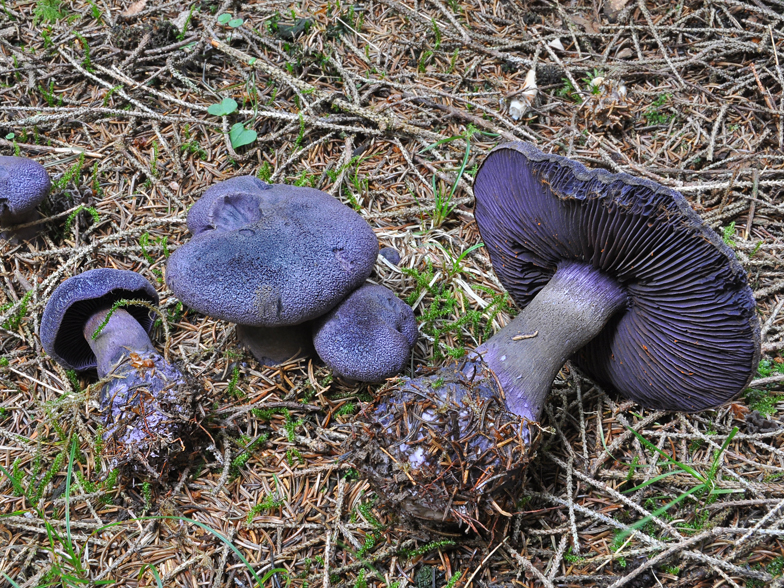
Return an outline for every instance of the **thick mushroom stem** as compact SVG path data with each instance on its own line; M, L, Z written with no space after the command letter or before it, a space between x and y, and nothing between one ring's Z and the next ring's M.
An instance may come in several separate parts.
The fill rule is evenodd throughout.
M585 345L598 334L613 314L627 303L627 293L617 281L585 263L570 262L561 264L551 279L520 314L489 340L475 350L496 376L504 392L509 410L532 421L538 421L553 380L568 358Z
M110 373L113 369L123 358L133 352L138 354L157 353L144 328L131 314L122 309L116 309L112 314L109 320L94 340L93 335L109 314L110 309L105 309L95 312L85 324L83 331L84 336L97 359L97 370L99 378L103 378Z

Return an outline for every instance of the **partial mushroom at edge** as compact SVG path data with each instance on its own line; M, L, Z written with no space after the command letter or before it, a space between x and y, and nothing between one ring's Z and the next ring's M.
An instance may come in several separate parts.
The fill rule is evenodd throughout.
M48 174L43 166L34 160L22 157L12 156L0 156L0 238L28 239L36 234L36 227L17 230L1 230L13 226L35 221L38 217L37 206L47 197L51 188L51 182Z

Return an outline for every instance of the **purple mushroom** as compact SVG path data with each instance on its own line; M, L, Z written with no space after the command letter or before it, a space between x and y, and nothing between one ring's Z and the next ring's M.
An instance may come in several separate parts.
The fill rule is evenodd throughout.
M306 327L296 327L329 311L370 275L378 254L378 242L370 226L355 212L328 194L314 189L281 185L268 185L251 175L228 180L212 186L189 211L188 226L195 238L171 254L167 266L166 281L177 297L185 304L207 315L243 325L239 332L242 342L263 362L287 360L300 344Z
M458 365L451 365L414 380L402 378L367 409L355 445L356 465L368 476L383 500L416 518L474 524L493 511L501 512L503 489L514 495L538 435L538 421L554 377L568 358L604 386L646 407L692 412L718 407L741 392L754 374L760 355L759 327L754 299L741 266L720 239L703 223L680 194L654 182L600 170L589 170L575 161L543 153L527 143L509 143L499 146L486 157L475 180L476 219L497 275L522 310L515 319Z
M45 351L56 361L67 368L81 371L96 368L100 378L112 377L100 390L100 405L106 430L104 436L113 466L128 465L137 472L157 477L182 450L190 429L189 422L193 416L191 387L181 372L156 351L148 335L153 323L149 310L145 306L131 305L111 310L115 302L122 300L140 300L155 304L159 303L157 293L148 281L135 272L105 268L88 271L67 280L55 289L44 311L40 328L40 338Z
M27 158L11 156L0 156L0 229L34 221L39 217L36 208L46 197L51 189L51 184L48 174L43 166L35 161ZM0 230L0 238L28 239L36 234L35 226L15 231L11 230L4 232Z
M398 374L404 367L418 336L417 326L412 308L395 296L391 290L382 286L366 283L352 293L333 310L313 322L313 342L318 355L334 373L350 380L366 382L378 382Z
M380 249L379 254L392 264L397 265L400 263L401 257L399 252L395 248L391 247L384 247Z

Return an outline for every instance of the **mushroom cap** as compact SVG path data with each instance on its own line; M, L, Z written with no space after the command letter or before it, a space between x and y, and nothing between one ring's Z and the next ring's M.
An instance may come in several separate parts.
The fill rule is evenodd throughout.
M313 340L317 353L329 368L339 375L349 379L366 382L377 382L393 376L402 370L409 358L411 349L417 340L418 332L413 310L386 287L367 283L352 293L334 309L314 322Z
M51 188L51 184L48 174L43 166L34 160L22 157L8 156L0 156L0 225L15 224L15 219L23 217L34 210L38 205L48 194Z
M399 265L401 258L400 254L396 248L390 247L384 247L380 249L379 254L392 264L395 265Z
M224 232L237 229L258 219L259 215L258 209L265 201L259 198L259 192L272 189L273 185L268 184L253 176L238 176L215 184L206 190L200 199L195 202L188 212L187 225L190 232L195 236L208 231Z
M197 234L191 241L175 251L167 262L166 283L183 303L205 314L228 321L251 326L275 327L299 324L324 314L365 281L372 271L378 254L378 242L372 229L360 215L330 195L315 189L282 185L269 186L252 177L229 179L230 186L215 186L208 191L206 204L196 203L189 214L188 224Z
M753 294L747 284L746 274L730 249L703 223L680 193L648 180L598 169L590 171L578 162L542 152L525 142L499 145L486 158L475 179L476 219L497 276L519 306L524 308L551 278L560 263L582 262L612 277L628 292L627 307L613 315L598 336L576 353L572 360L600 384L611 388L646 407L692 412L718 406L742 392L756 371L760 354L760 332Z
M56 361L67 368L81 371L96 367L97 359L83 335L84 325L94 312L107 308L120 299L141 299L157 305L159 299L155 288L143 277L134 271L101 268L84 272L61 283L53 292L42 316L40 327L40 337L43 348ZM153 324L153 320L148 309L144 307L132 305L125 308L149 334Z

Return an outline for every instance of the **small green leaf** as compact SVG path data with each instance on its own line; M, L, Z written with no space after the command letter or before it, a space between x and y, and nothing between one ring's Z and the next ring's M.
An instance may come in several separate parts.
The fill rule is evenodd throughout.
M228 26L233 28L237 28L243 25L244 23L244 19L240 18L236 19L233 19L229 21L228 22Z
M223 25L227 24L231 19L232 21L232 17L229 13L225 13L218 16L217 21L219 24Z
M231 128L229 135L230 140L233 148L236 149L254 142L257 138L257 134L255 130L246 129L242 123L235 123Z
M237 110L238 106L237 102L231 98L224 98L220 103L211 105L208 109L208 113L212 115L219 116L226 116L231 114Z
M11 132L7 134L5 138L8 140L13 140L15 137L15 133Z

